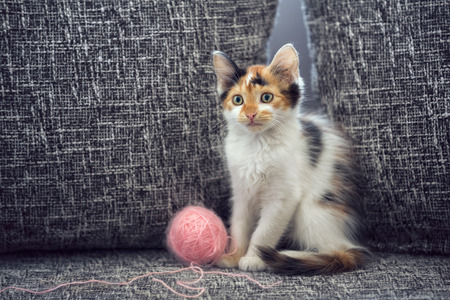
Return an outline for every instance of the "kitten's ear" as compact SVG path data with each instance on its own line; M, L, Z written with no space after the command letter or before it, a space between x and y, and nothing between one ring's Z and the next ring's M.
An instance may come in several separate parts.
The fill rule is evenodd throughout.
M290 84L296 82L299 78L299 60L297 52L292 44L286 44L278 50L268 68L273 74L282 80Z
M224 53L216 50L213 54L213 59L215 72L217 76L217 80L218 84L217 88L219 94L221 94L228 89L233 85L236 84L240 77L244 75L245 71L241 69Z

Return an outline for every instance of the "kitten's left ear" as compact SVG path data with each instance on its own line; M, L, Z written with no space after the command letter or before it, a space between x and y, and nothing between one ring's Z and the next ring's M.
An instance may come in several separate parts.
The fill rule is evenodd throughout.
M217 76L217 83L218 93L220 94L228 89L233 85L236 84L240 77L244 75L245 71L241 69L224 53L216 50L213 54L213 60L215 72Z
M286 44L278 50L268 68L273 74L282 80L287 82L289 84L296 82L299 78L299 60L297 52L292 44Z

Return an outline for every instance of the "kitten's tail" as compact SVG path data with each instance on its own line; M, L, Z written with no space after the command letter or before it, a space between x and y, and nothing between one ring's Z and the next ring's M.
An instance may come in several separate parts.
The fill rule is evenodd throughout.
M355 270L362 266L370 255L366 249L362 248L354 248L332 252L328 254L298 251L291 251L281 252L269 247L259 247L259 256L274 272L287 275L304 275L308 276L332 274L337 273Z

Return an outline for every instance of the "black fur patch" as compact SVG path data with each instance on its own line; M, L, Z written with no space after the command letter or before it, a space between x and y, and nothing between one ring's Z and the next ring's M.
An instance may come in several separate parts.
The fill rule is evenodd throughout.
M301 123L307 139L308 144L308 148L310 160L312 166L316 166L318 162L319 157L322 151L322 133L318 126L313 123L314 122L302 120Z
M339 189L334 192L334 199L352 209L352 220L353 225L348 225L349 233L354 240L363 243L366 238L366 234L367 230L364 225L365 223L361 221L364 219L364 211L362 205L362 178L356 166L342 163L336 163L334 166L335 177L341 182ZM355 221L359 226L353 226Z
M228 95L229 91L229 89L228 89L225 91L220 95L219 96L221 102L224 102Z
M233 63L234 67L233 80L237 83L241 77L245 76L247 72L247 70L246 69L242 69L238 67ZM231 84L234 85L234 84L235 83Z
M245 69L241 69L235 65L232 61L230 61L233 65L235 69L235 71L232 76L232 81L229 81L227 85L226 84L226 88L219 97L222 103L227 97L229 92L229 91L240 79L242 77L246 74L247 71Z
M297 104L299 100L300 96L300 89L297 83L292 83L287 90L283 90L282 93L290 102L291 103L291 107L294 108Z
M250 82L252 85L256 85L257 84L263 86L267 86L268 84L268 82L264 79L263 79L259 73L257 73L255 78L254 76Z
M357 189L359 189L359 183L361 179L360 178L357 171L356 170L356 166L352 165L348 165L343 163L336 163L334 166L335 171L340 178L344 181L344 183L352 185Z
M323 197L322 195L322 200L326 203L331 203L336 202L336 200L335 196L330 193L326 193Z

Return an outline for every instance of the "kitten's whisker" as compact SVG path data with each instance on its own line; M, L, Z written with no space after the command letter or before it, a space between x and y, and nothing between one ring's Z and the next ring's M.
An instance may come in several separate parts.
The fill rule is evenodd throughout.
M285 117L276 115L272 118L272 125L275 131L279 133L283 133L286 132L286 126L287 120Z

